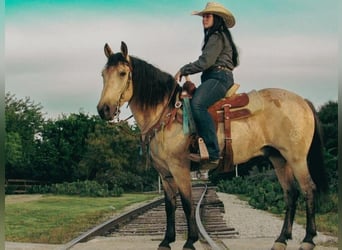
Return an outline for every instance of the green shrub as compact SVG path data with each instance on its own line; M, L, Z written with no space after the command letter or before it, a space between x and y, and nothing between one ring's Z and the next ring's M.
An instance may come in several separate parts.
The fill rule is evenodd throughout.
M42 194L51 193L51 187L48 185L34 185L30 187L27 191L28 193L33 194L39 194L37 193Z
M14 194L18 187L17 185L7 185L5 188L5 194Z
M116 186L111 190L109 189L107 184L99 184L99 182L86 180L81 182L80 181L69 183L58 183L56 184L39 186L39 185L32 186L29 191L29 193L49 193L61 195L74 195L90 197L118 197L122 195L124 190L120 187Z
M252 176L238 177L231 180L222 180L217 184L218 191L233 194L238 194L246 196L250 205L255 208L270 211L274 213L283 213L286 205L284 199L283 191L279 183L273 170L270 170L262 173L257 173ZM338 202L335 193L331 189L331 194L325 195L319 195L315 201L316 212L321 214L331 212L337 212ZM302 194L299 196L297 208L300 210L305 211L306 207L305 200Z

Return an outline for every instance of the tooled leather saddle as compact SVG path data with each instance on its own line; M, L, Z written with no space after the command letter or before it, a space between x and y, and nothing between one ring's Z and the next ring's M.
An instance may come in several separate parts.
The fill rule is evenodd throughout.
M233 152L232 148L231 125L231 121L233 120L245 118L251 115L253 113L246 107L249 102L249 98L248 94L244 93L235 94L236 91L239 86L238 84L235 84L227 91L226 96L210 106L208 110L214 121L215 122L216 130L218 129L218 124L223 122L224 132L224 147L218 167L215 171L219 173L222 172L229 172L234 170ZM183 85L183 93L186 93L186 96L190 98L194 93L196 89L195 84L190 81L186 81ZM194 140L195 144L190 142L190 152L196 151L200 153L201 157L207 157L202 155L201 151L206 151L206 148L203 149L202 141Z

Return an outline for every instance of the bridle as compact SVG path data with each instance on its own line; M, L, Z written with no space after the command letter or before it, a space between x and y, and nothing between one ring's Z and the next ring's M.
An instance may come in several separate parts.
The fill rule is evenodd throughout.
M119 116L121 112L120 107L121 107L121 103L123 99L124 94L127 90L129 88L130 84L132 81L132 67L129 62L124 62L124 64L128 66L130 70L128 73L128 77L126 82L123 87L121 92L120 95L119 99L116 104L116 108L114 118L109 122L111 123L120 122L120 120ZM133 115L131 115L127 118L123 120L126 121L133 117ZM132 98L132 97L128 100L128 106L130 102Z

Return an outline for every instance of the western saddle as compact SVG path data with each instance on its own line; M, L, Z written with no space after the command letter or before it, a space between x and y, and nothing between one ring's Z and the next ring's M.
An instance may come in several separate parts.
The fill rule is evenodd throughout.
M244 118L248 117L253 113L246 107L249 102L249 96L245 93L241 93L237 94L236 92L240 85L235 83L227 92L224 98L221 99L208 108L208 110L214 121L215 122L216 130L218 129L218 124L223 122L224 128L224 147L218 167L215 171L220 172L229 172L234 170L233 152L232 148L231 127L231 120L235 120ZM196 135L192 138L189 149L193 153L199 153L201 157L201 160L207 160L209 156L205 145L202 139ZM181 99L190 98L193 94L196 89L195 84L190 81L186 81L183 85L183 89ZM192 162L192 170L198 168L198 163Z

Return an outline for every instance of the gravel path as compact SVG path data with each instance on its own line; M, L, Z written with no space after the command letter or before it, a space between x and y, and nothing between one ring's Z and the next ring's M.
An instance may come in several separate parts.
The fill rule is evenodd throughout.
M247 201L241 201L234 195L222 193L218 193L219 198L221 199L225 207L225 214L224 216L227 221L228 226L234 227L239 233L238 239L248 242L252 239L260 239L264 238L267 239L269 247L271 247L274 241L279 235L284 220L264 211L255 209L248 205ZM293 228L293 240L288 241L290 242L298 247L305 234L305 228L302 226L294 223ZM337 238L325 235L318 232L318 235L313 239L317 246L328 241L337 242ZM316 247L315 249L338 249L331 247ZM229 240L226 241L229 247Z

